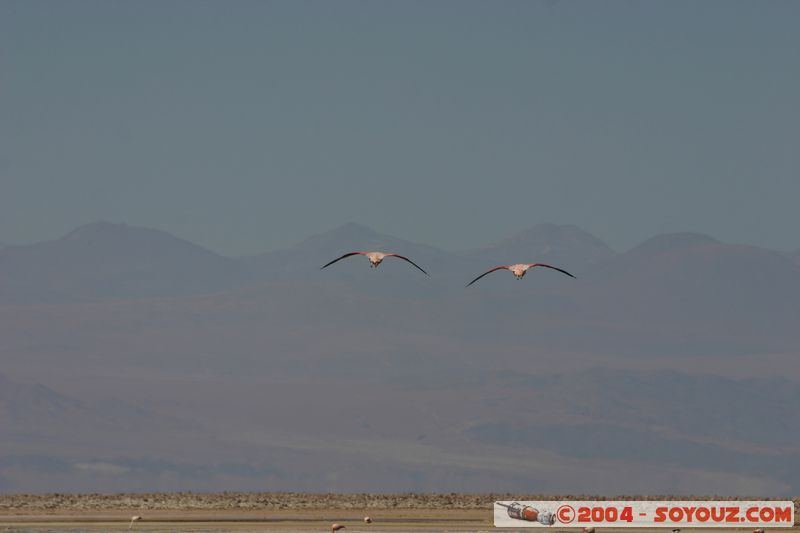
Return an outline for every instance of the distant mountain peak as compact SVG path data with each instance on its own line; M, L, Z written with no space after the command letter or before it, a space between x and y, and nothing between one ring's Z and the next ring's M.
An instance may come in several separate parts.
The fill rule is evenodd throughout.
M379 233L366 225L354 222L348 222L323 234L324 235L335 235L339 234L358 235L366 235L371 236L380 235Z
M60 238L22 246L11 246L2 250L3 259L0 263L0 276L5 282L0 298L8 298L12 301L71 301L84 299L132 297L136 298L211 292L239 283L241 271L233 261L203 247L160 230L107 222L94 222L79 227Z
M331 230L311 236L300 243L300 248L324 248L330 246L338 247L343 246L353 249L348 251L378 249L394 245L399 242L408 242L401 239L380 233L365 225L353 222L349 222Z
M674 233L668 233L655 236L645 241L631 250L634 253L651 253L668 252L681 249L720 244L720 242L713 238L704 234L689 232L678 232Z
M520 231L487 247L483 247L480 249L489 249L510 246L532 246L563 245L567 243L604 248L612 252L609 246L598 238L575 225L563 225L551 223L539 223Z
M351 221L340 226L334 230L359 231L363 231L374 232L371 228L363 224Z
M556 261L578 271L611 258L616 254L606 243L575 225L562 225L550 223L539 223L490 246L465 252L466 257L480 258L485 261L511 262L528 261Z
M204 254L218 256L216 253L201 246L176 236L163 230L105 221L97 221L80 226L54 242L64 246L71 246L79 249L104 250L115 253L122 251L129 254L152 253L174 253L178 251Z
M505 241L539 241L543 243L549 241L570 242L609 248L608 245L598 238L575 225L562 225L551 223L540 223L522 231Z
M89 237L104 235L108 235L122 232L130 228L127 224L121 223L116 223L105 221L98 221L82 225L76 228L64 236L63 239L68 240L80 240Z

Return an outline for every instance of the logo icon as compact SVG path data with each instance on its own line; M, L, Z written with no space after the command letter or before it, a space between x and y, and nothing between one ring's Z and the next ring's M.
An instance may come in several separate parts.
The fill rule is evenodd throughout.
M569 505L561 505L557 510L556 514L560 523L568 524L574 521L576 513L573 507Z
M509 505L500 502L496 502L497 505L506 509L508 516L512 519L533 522L537 522L543 525L553 525L555 522L555 516L553 513L545 511L540 511L539 509L529 506L523 505L517 502L513 502Z

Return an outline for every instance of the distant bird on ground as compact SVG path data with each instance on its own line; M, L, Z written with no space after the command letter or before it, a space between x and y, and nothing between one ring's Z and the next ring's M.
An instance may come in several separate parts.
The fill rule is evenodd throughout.
M129 525L129 529L132 529L135 522L142 520L142 517L137 515L131 518L131 521Z
M370 262L370 266L373 268L377 268L385 257L396 257L405 261L406 261L427 275L430 275L415 263L406 257L393 253L386 253L374 251L366 252L356 251L358 252L352 252L345 254L321 267L323 269L341 260L354 255L363 255L367 257Z
M676 529L672 529L672 533L680 533L681 529L679 528L674 528Z
M364 522L368 524L372 522L371 518L369 516L365 516L363 520L364 520Z
M595 533L595 531L596 531L594 527L584 527L583 529L583 533Z
M345 526L337 523L335 523L331 525L331 531L334 532L343 529L345 529Z
M762 528L758 528L753 531L753 533L765 533L765 530Z
M518 280L524 276L528 270L534 267L544 267L556 270L573 278L575 278L575 276L564 270L550 265L539 263L535 263L531 264L523 264L503 265L493 268L479 276L466 285L468 287L483 277L491 273L501 269L505 269L511 271Z

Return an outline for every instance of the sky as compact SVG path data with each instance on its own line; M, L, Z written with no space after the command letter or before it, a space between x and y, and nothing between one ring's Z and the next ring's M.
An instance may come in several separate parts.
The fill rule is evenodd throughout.
M621 251L662 232L697 231L725 240L785 250L800 249L800 31L800 3L788 1L654 1L650 2L492 1L86 1L0 1L0 242L23 243L57 237L82 224L102 220L159 228L231 256L278 249L352 220L409 240L453 250L486 245L541 222L576 224Z

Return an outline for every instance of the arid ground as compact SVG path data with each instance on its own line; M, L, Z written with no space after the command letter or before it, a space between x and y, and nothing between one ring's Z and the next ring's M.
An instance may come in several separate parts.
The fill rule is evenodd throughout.
M179 531L211 532L232 531L310 532L329 531L332 523L344 524L349 532L409 531L448 532L486 531L493 530L491 507L493 501L507 499L534 500L538 499L595 498L591 496L562 495L558 496L493 494L320 494L298 493L158 493L106 495L90 494L0 495L0 530L19 533L124 531L128 529L132 515L142 516L133 529L154 532ZM641 497L614 497L614 499L648 499ZM363 522L366 515L373 520L368 524ZM579 531L560 527L558 531ZM662 495L651 499L669 499ZM800 507L800 499L795 499L795 505Z

